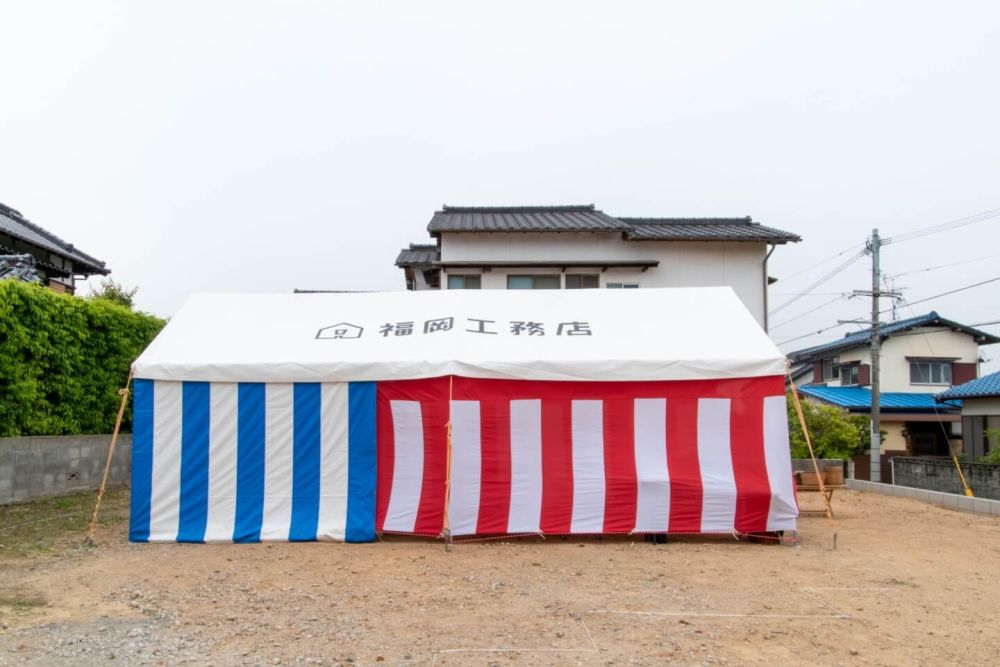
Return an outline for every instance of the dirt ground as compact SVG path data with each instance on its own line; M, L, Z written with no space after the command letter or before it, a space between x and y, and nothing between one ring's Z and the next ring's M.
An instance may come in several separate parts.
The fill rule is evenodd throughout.
M126 542L123 501L108 510L119 518L102 527L95 547L78 546L83 535L70 531L52 552L0 556L0 664L324 664L483 665L836 664L995 664L1000 653L1000 575L1000 519L949 511L911 500L844 491L835 496L835 525L824 518L801 518L798 546L701 539L672 540L659 546L636 539L526 539L457 544L447 553L440 542L396 538L372 544L131 545Z

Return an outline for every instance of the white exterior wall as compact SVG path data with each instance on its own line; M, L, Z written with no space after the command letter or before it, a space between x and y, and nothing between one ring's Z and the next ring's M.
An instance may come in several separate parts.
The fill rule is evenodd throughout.
M953 358L957 361L973 363L978 361L978 345L970 335L952 331L941 331L940 327L914 329L888 338L882 344L880 360L880 390L886 392L934 393L947 389L949 385L910 384L909 357L938 358ZM870 348L865 344L836 353L840 364L856 362L871 365ZM840 386L839 378L825 382L828 386L835 387ZM929 332L921 335L916 334L924 331Z
M495 262L618 261L659 260L659 266L647 270L611 267L605 273L598 268L567 267L566 273L598 274L601 289L611 282L637 283L642 287L731 286L761 325L766 321L766 278L763 264L767 247L764 243L734 242L625 241L619 233L571 232L549 233L448 233L442 235L441 262ZM482 289L506 289L508 275L562 274L561 268L546 269L530 268L494 269L486 272L476 269L451 269L452 274L482 275ZM447 288L447 274L442 273L442 288Z
M909 357L923 357L952 358L959 362L974 363L978 361L978 345L970 335L952 331L942 331L938 328L910 330L904 335L890 337L883 343L880 370L881 390L886 391L925 393L935 393L947 389L949 385L910 384ZM925 335L914 335L919 331L931 331Z
M432 289L428 284L425 279L423 270L418 268L413 269L414 279L414 290L423 290Z
M962 416L995 416L1000 417L1000 397L985 397L983 398L963 399Z

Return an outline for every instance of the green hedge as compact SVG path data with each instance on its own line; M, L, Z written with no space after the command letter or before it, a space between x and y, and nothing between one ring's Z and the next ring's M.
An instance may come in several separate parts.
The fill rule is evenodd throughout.
M124 384L131 363L163 327L164 321L146 313L138 313L104 299L87 299L55 293L40 286L0 279L0 437L18 436L108 433L113 429L120 399L117 392ZM126 415L123 429L130 430L131 410Z

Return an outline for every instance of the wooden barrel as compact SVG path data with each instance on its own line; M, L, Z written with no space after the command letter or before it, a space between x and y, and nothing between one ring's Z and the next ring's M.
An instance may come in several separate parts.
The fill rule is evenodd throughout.
M800 484L803 486L819 486L819 478L814 471L804 471L800 473Z
M843 469L842 465L837 465L835 466L830 466L823 469L823 475L824 483L828 485L835 486L843 485L844 482Z

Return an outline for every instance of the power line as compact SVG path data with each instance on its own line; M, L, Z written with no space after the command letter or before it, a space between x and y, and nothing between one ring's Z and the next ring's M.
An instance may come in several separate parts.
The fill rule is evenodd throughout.
M804 296L816 297L823 296L832 296L845 294L842 292L812 292L809 294ZM800 294L800 292L769 292L770 295L775 296L794 296Z
M970 289L976 287L998 281L1000 281L1000 276L951 290L945 292L907 303L906 305L911 306L938 298ZM891 312L891 308L886 310L880 311L880 314L888 312Z
M865 252L863 250L854 254L847 260L813 283L807 288L768 313L769 316L774 315L806 295L835 276L843 271L860 258L864 256Z
M1000 208L995 208L954 220L894 236L886 240L888 242L898 243L911 240L925 236L955 229L968 225L992 219L996 217L1000 217Z
M835 328L839 327L844 326L845 323L838 323L828 327L792 338L781 341L776 344L783 345L804 338L813 336L818 335Z
M896 274L886 274L885 279L893 279L908 275L925 272L929 272L939 269L969 264L975 262L993 258L1000 257L1000 253L968 259L962 261L912 270Z
M813 270L849 252L863 246L865 244L855 244L839 252L807 267L795 273L785 277L783 280L786 281Z
M932 234L947 231L971 224L988 220L1000 216L1000 208L995 208L972 215L943 223L882 239L882 245L904 242ZM787 281L813 270L866 244L855 244L847 248L782 279Z
M805 316L823 308L845 297L845 293L839 293L834 298L798 315L778 324L769 327L769 330L772 331L797 320Z

